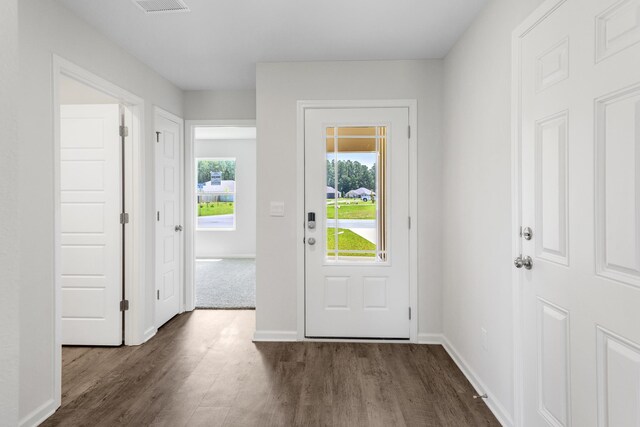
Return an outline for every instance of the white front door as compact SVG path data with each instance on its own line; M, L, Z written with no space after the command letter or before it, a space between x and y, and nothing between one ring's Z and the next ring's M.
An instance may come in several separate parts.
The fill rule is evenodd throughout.
M520 290L522 306L523 372L523 397L523 421L525 426L640 426L640 4L640 0L566 0L550 12L531 19L539 22L521 40L521 124L522 162L522 226L531 228L531 238L526 228L521 241L523 257L532 257L532 269L521 268Z
M156 129L156 142L155 146L156 160L156 274L156 327L160 327L181 311L182 264L181 257L182 226L181 177L182 147L181 124L176 120L170 119L161 114L157 113L155 117Z
M305 336L319 338L369 338L410 339L409 260L409 167L408 108L358 108L354 109L305 109L305 181L306 241L305 290L306 309Z
M61 253L62 345L120 345L123 341L120 302L122 298L122 226L119 221L122 208L122 146L119 134L119 105L61 105L60 110L60 185ZM34 194L32 207L37 208L39 198Z

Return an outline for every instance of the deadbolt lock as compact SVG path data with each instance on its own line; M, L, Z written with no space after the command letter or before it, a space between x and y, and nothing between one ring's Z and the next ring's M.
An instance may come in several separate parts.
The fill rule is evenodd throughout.
M316 216L314 212L309 212L307 218L307 225L309 229L315 229L316 227L316 223L315 219Z
M522 231L522 237L526 240L528 241L532 239L533 235L533 232L531 228L529 227L525 227Z

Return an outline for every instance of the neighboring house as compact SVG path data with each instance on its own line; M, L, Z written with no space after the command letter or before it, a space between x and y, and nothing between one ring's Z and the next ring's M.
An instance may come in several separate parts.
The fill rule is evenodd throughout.
M222 180L220 185L212 185L210 181L203 184L202 188L198 188L198 202L212 202L216 201L225 202L233 202L235 193L235 180Z
M374 192L368 189L362 187L355 190L352 190L346 193L346 197L349 198L363 198L363 196L369 197L376 194Z
M337 198L340 198L341 196L341 192L337 191L333 188L329 186L327 186L327 199L335 199L337 193Z

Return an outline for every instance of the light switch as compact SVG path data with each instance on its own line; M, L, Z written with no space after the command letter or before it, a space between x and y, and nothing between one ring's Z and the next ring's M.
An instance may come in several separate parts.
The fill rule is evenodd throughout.
M284 202L278 202L272 201L270 204L270 216L277 217L284 217L285 213Z

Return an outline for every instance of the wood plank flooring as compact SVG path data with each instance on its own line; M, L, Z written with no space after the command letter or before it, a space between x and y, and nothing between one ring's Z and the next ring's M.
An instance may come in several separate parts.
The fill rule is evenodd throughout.
M142 346L111 348L64 347L63 353L62 407L42 425L49 426L112 426L116 425L145 426L495 426L500 425L483 402L472 398L474 390L441 346L398 344L322 343L253 343L251 339L255 323L255 311L198 310L177 317L164 326L153 339Z

